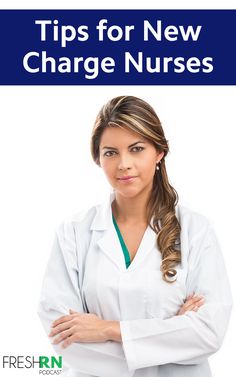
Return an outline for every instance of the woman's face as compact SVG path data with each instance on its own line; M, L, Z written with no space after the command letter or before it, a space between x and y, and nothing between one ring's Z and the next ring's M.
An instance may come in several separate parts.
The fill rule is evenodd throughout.
M100 143L100 164L111 186L122 195L128 197L132 197L144 191L150 192L156 167L156 163L160 161L164 154L164 152L158 152L152 144L144 138L135 132L117 127L107 127L102 135Z

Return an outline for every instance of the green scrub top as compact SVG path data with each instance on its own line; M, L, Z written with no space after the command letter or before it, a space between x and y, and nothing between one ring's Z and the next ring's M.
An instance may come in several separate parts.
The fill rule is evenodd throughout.
M123 238L120 231L116 221L113 215L112 213L112 215L113 223L115 227L119 240L121 245L125 260L126 266L126 268L128 268L131 262L129 252L126 246Z

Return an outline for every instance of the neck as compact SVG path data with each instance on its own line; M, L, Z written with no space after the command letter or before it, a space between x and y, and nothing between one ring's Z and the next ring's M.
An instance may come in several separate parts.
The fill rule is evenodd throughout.
M147 223L147 212L146 212L148 196L146 192L131 198L123 196L116 192L115 198L112 204L112 210L115 217L119 222L124 223L134 224L141 223Z

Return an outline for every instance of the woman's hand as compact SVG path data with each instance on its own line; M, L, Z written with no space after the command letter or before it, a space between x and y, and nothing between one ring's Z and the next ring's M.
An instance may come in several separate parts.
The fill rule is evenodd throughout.
M80 313L70 310L70 314L61 317L52 323L51 330L49 337L56 336L52 344L57 344L63 341L62 346L64 348L75 342L102 342L106 341L110 339L111 330L116 321L109 321L100 319L97 315L93 314Z
M203 296L199 295L192 294L186 298L185 302L181 307L176 315L182 315L186 313L188 311L193 311L197 312L200 307L204 304L205 300Z

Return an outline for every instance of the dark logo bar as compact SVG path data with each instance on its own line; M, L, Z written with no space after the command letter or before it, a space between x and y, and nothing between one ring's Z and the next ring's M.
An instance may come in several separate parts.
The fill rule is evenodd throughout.
M232 85L236 85L235 62L235 36L236 10L0 10L1 57L0 62L0 85L6 85Z

